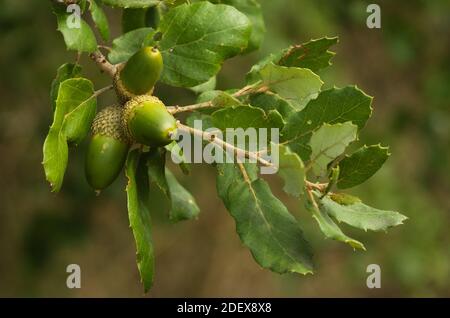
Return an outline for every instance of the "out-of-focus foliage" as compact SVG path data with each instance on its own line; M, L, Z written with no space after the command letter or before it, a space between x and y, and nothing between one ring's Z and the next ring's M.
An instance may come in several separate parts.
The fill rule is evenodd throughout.
M262 57L293 44L324 36L340 36L333 68L323 74L326 82L333 82L342 87L355 82L375 98L373 118L360 139L369 146L382 137L390 147L391 154L384 168L354 193L370 205L404 212L409 218L404 225L385 234L363 234L368 252L355 252L343 245L322 240L311 217L292 199L280 192L276 193L304 220L305 236L316 243L316 262L320 268L317 275L309 277L283 276L256 270L250 254L239 242L232 220L215 194L214 170L193 165L194 180L186 184L181 172L177 176L187 188L191 189L203 212L199 220L176 225L169 224L166 212L170 206L152 196L156 263L154 268L158 273L150 296L450 296L450 232L450 183L450 114L449 109L450 57L450 3L444 0L380 1L382 12L382 30L370 30L365 25L367 1L260 0L266 20L267 31L262 50L227 62L218 79L218 86L223 89L241 86L248 68ZM52 106L48 90L54 75L54 69L76 54L66 52L48 2L3 0L0 15L0 94L2 101L0 116L0 151L3 157L0 172L0 296L141 296L137 270L133 270L135 261L133 237L129 230L125 204L124 177L97 199L89 190L81 172L86 144L82 143L77 154L72 153L63 191L56 196L49 193L42 175L41 145L52 116ZM158 95L171 104L190 101L195 95L181 90L169 89L162 85L158 89ZM382 271L382 289L369 291L366 286L366 266L373 263L380 264ZM82 273L82 290L66 289L66 266L73 263L80 264ZM92 64L83 70L101 88L109 82ZM112 14L111 39L120 34L120 16L107 9ZM99 99L99 108L114 102L112 93ZM348 235L358 240L361 234L345 227ZM277 185L283 181L270 179L270 183ZM82 57L84 65L90 65L86 57Z

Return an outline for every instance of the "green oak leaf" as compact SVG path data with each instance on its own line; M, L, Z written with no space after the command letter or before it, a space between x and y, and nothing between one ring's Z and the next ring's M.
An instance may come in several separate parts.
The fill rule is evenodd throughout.
M233 182L236 180L244 181L242 173L238 165L229 163L222 164L218 164L217 167L217 178L216 186L218 195L222 198L226 198L228 194L228 190ZM257 164L247 163L243 163L243 166L248 177L251 182L252 182L258 179L258 168Z
M78 107L84 105L90 107L97 104L95 99L91 102L86 102L91 100L94 92L92 82L83 78L72 78L64 81L59 85L58 96L56 100L56 107L53 116L53 121L48 134L44 143L43 152L43 164L47 180L51 183L52 191L57 192L60 190L67 165L68 158L67 140L74 142L79 141L84 133L82 128L75 125L70 125L71 129L66 130L63 124L68 114ZM67 131L70 135L66 136Z
M165 167L165 151L158 149L150 151L148 162L148 174L150 179L165 195L169 201L171 206L169 216L171 221L175 222L197 218L200 210L194 198L178 181L170 170Z
M325 124L312 134L310 145L312 150L311 159L311 163L313 171L317 176L323 176L327 169L327 165L336 158L343 153L349 144L357 139L357 126L349 122L344 123L340 123L332 125Z
M331 199L341 205L348 206L346 205L351 205L356 203L360 203L361 201L359 198L348 194L342 193L330 193L329 196Z
M340 170L339 167L331 166L330 169L328 177L328 184L325 189L324 193L326 194L330 192L334 187L336 184L339 177Z
M95 117L97 109L97 100L93 90L92 91L92 95L73 109L73 110L66 114L63 122L62 129L63 132L66 137L67 141L76 145L80 144L83 139L88 135L91 128L92 123Z
M193 0L163 0L165 5L169 7L170 8L171 8L187 3L189 3Z
M380 145L373 145L371 146L364 146L349 156L347 156L339 162L340 174L337 184L337 186L341 189L351 188L364 182L376 173L382 166L390 155L388 147L383 147Z
M211 100L212 106L215 108L223 108L237 106L243 106L242 102L237 99L230 94L226 92L220 91L216 91L214 92L218 92L215 97Z
M189 175L190 171L190 166L188 161L180 145L175 141L174 141L168 145L167 144L164 148L168 151L169 151L173 159L175 159L178 164L181 170L185 175Z
M220 90L207 90L209 91L202 92L197 98L196 103L203 103L212 101L213 99L222 93L224 92Z
M284 53L279 60L277 64L284 66L306 68L310 69L314 72L316 72L331 65L331 60L336 53L329 51L330 47L338 43L338 38L336 37L330 38L326 37L320 39L312 40L306 43L292 46L284 51Z
M153 284L154 268L154 252L152 238L152 233L149 206L149 183L146 164L147 154L141 154L139 150L135 149L129 153L126 164L126 174L128 179L128 183L126 188L127 194L127 203L129 220L136 244L136 250L137 264L145 292L149 290Z
M354 201L350 204L341 204L342 198L337 201L334 195L329 195L322 198L320 202L321 208L330 216L336 219L337 221L342 222L354 227L365 230L378 231L385 231L389 228L403 224L407 217L397 212L380 210L371 207L364 204L360 201ZM346 194L340 194L341 197Z
M263 267L278 273L294 272L304 274L313 273L312 255L309 245L305 240L299 224L286 208L271 192L266 182L260 179L256 179L244 167L244 172L230 164L224 164L219 167L217 182L218 191L226 207L236 222L237 233L245 246L249 248L255 260Z
M278 66L271 63L262 68L259 73L264 86L270 87L270 90L276 93L293 105L298 110L302 110L310 100L315 99L320 91L323 83L319 76L313 73L311 70L302 68Z
M88 135L91 128L91 126L96 114L97 104L96 99L89 99L84 103L80 105L72 111L66 115L63 125L62 130L68 142L75 145L79 145L84 138Z
M211 116L212 122L211 126L220 129L223 133L222 137L227 142L232 144L239 148L243 148L249 151L263 151L269 148L271 140L278 143L279 138L273 140L274 136L274 129L279 133L284 124L283 119L279 113L275 110L271 110L266 114L262 109L250 106L240 106L236 107L230 107L221 109L215 112ZM246 161L248 159L240 158L238 159ZM267 133L262 135L262 132ZM227 129L233 129L230 131Z
M258 75L259 71L271 63L282 66L292 67L307 68L316 73L320 70L331 65L331 59L336 53L329 51L329 48L337 43L338 39L337 37L331 38L323 38L312 40L306 43L291 46L277 53L268 56L253 66L251 70L247 75L247 83L253 83L257 81L259 77Z
M156 149L151 149L148 155L148 159L147 163L148 169L149 180L153 183L169 198L170 194L168 188L167 181L165 175L165 150L160 148L154 148Z
M83 78L71 78L73 79L68 79L61 83L59 88L58 95L56 102L56 107L52 127L60 129L62 125L66 115L72 111L77 107L81 105L92 98L94 94L94 88L92 83L90 80Z
M211 102L213 109L202 109L201 112L206 114L214 112L215 110L214 108L226 107L235 106L242 106L245 104L237 98L232 95L237 91L235 90L229 90L225 91L217 90L210 90L201 93L197 98L197 103L204 103Z
M102 8L100 3L97 2L100 0L90 0L90 4L89 9L91 13L92 19L98 29L103 40L108 41L110 36L109 24L107 18L103 9Z
M353 249L357 249L366 250L362 243L344 234L337 224L335 223L327 213L321 204L316 205L309 201L307 201L305 205L307 209L312 213L313 217L317 222L321 230L326 237L338 241L343 242L350 245ZM314 197L318 200L320 196L316 193L314 193Z
M343 88L333 88L328 90L322 91L316 99L311 101L303 110L290 116L283 130L281 140L285 144L289 145L292 150L299 154L304 161L309 160L311 153L309 142L313 131L321 127L324 123L333 124L350 121L357 125L359 129L363 128L366 122L371 115L372 111L371 103L373 98L367 95L355 86L350 86Z
M120 63L125 62L135 53L146 44L150 44L152 38L155 33L155 30L151 28L139 28L124 34L121 36L113 40L112 50L108 53L108 59L111 63L116 64Z
M170 170L166 167L165 174L172 203L171 220L176 222L181 220L196 219L200 213L200 209L197 204L195 199L190 192L181 185Z
M49 132L45 140L43 148L43 164L46 178L50 185L52 192L58 192L61 188L63 181L64 175L67 167L68 157L68 147L67 142L65 137L59 129L55 128L50 128Z
M213 108L223 108L235 106L244 106L244 104L238 99L234 97L231 93L219 90L210 90L203 93L199 95L197 99L197 103L206 103L210 102L212 106L205 109L201 110L201 112L207 114L217 110Z
M218 73L224 60L240 53L246 49L251 30L251 24L247 17L233 7L221 4L215 5L208 2L200 2L189 5L184 4L168 11L163 17L158 30L161 34L159 45L163 56L164 68L161 81L172 86L187 87L192 87L206 82Z
M129 8L145 8L157 5L165 1L163 0L101 0L104 4L112 7Z
M300 195L304 192L305 180L305 176L304 165L302 161L298 155L294 153L287 147L283 145L272 144L271 152L278 151L279 155L278 169L278 173L284 181L284 185L283 190L287 193L296 197L300 197Z
M217 110L218 108L222 108L234 106L244 106L243 102L233 96L232 92L217 90L211 90L203 92L199 95L197 99L197 103L211 103L211 107L206 108L198 110L200 112L204 114L211 114Z
M84 20L80 19L79 22L79 27L75 25L77 18L74 14L68 13L64 9L54 5L54 13L57 18L58 29L62 34L64 38L65 43L68 50L74 50L80 52L86 52L91 53L97 50L97 42L94 34L91 28Z
M195 93L199 94L203 94L202 93L215 90L217 83L217 78L218 77L214 76L206 82L202 84L189 88L191 90Z
M238 128L244 130L244 133L251 133L248 129L256 129L256 136L261 143L259 136L260 136L259 128L265 128L268 130L267 135L267 143L272 139L272 128L280 130L283 128L284 124L283 119L279 113L275 110L271 110L266 114L262 109L250 106L238 106L236 107L229 107L218 110L212 114L212 122L213 126L225 132L225 134L227 129L232 129L235 136L239 134ZM250 141L245 138L245 145Z
M289 102L282 98L278 95L268 92L264 93L252 94L249 99L250 105L260 108L267 112L274 110L278 111L282 116L285 121L289 118L288 117L297 111Z
M202 130L207 130L205 129L213 128L214 126L211 115L202 113L203 112L194 112L188 116L186 120L186 124L191 127L194 127L195 120L201 122L202 126Z
M206 124L210 127L205 127L205 122L203 122L203 130L212 127L222 130L214 135L219 138L240 148L255 152L265 150L269 147L272 140L278 143L279 139L276 135L282 128L284 124L282 117L275 109L266 114L262 109L250 106L238 106L236 107L228 107L217 110L207 119ZM227 151L222 151L222 148L216 146L208 145L207 151L212 155L220 157L224 155ZM239 159L245 161L254 159L245 159L241 156ZM211 119L211 123L208 123L208 119ZM204 118L195 118L199 120Z
M78 77L80 76L82 68L79 64L67 63L65 63L58 68L56 76L54 80L52 81L50 93L50 97L52 105L52 109L55 110L56 105L56 101L58 94L59 87L60 83L68 79Z
M262 43L266 31L265 26L264 19L262 11L261 6L256 0L210 0L210 2L216 3L220 3L233 6L248 17L251 22L252 26L251 36L250 37L248 46L244 53L251 52L258 49Z

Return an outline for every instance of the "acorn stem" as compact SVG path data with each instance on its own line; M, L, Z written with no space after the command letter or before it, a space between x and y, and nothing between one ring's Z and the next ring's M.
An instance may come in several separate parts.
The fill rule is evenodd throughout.
M109 90L113 89L114 87L113 85L109 85L107 86L102 88L95 91L94 90L94 94L89 97L86 101L90 100L94 98L96 98L100 95L108 91Z
M307 180L305 182L307 188L311 190L317 190L321 192L324 192L326 189L328 185L328 183L313 183Z
M117 67L108 62L106 58L100 51L95 51L97 52L94 52L89 55L92 60L98 65L101 70L109 75L109 76L114 77L117 71Z
M113 89L114 87L113 85L109 85L105 87L95 91L94 93L94 97L97 97L102 94L108 91L109 90Z
M104 49L104 50L109 52L112 51L112 48L108 46L104 45L98 45L97 47L100 49Z

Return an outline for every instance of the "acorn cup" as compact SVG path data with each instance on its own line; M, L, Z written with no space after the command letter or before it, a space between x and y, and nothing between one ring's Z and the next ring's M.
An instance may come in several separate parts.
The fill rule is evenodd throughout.
M129 148L129 141L123 130L122 123L123 108L119 106L109 106L97 114L92 125L92 137L87 151L85 163L85 172L88 183L98 192L109 186L117 177L123 168Z
M155 47L148 46L141 49L132 56L125 64L120 67L115 76L114 80L114 84L117 95L122 102L124 103L133 98L140 95L152 94L154 86L160 77L163 69L163 60L160 51Z
M125 104L123 118L123 127L129 139L134 140L141 144L153 147L162 147L172 142L171 138L176 132L176 120L168 111L163 102L156 97L148 95L143 95L134 98Z

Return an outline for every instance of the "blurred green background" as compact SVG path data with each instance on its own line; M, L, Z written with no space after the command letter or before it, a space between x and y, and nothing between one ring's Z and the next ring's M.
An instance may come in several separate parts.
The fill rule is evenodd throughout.
M373 116L361 137L361 143L381 143L391 145L392 155L383 169L364 185L351 191L372 206L400 211L410 218L404 225L384 233L366 233L343 228L350 235L366 243L367 252L355 252L344 244L324 239L313 220L298 202L281 193L279 180L273 180L273 189L301 221L305 234L315 250L316 274L311 276L279 275L260 268L238 239L233 221L216 195L214 168L195 165L191 179L177 175L196 197L202 210L199 220L173 225L166 220L166 204L154 196L154 239L156 255L155 284L148 296L179 296L310 297L450 296L450 111L450 1L378 1L382 9L382 28L378 30L365 27L367 1L293 0L261 0L268 30L262 51L227 61L219 77L219 88L233 88L242 85L246 70L261 57L292 44L323 36L340 36L333 67L321 73L328 86L356 84L375 98ZM49 99L49 87L58 65L76 58L75 53L66 51L48 1L1 0L0 5L0 154L0 296L51 296L76 297L143 296L135 261L135 247L127 219L124 176L98 198L89 188L83 175L84 144L70 154L69 166L61 194L51 194L43 174L41 148L52 117ZM158 87L157 94L169 104L186 104L194 101L194 95L183 90ZM382 272L382 289L371 290L366 287L366 266L373 263L380 264ZM81 265L82 288L70 290L66 286L66 266L73 263ZM84 75L92 79L98 89L107 85L109 80L84 56ZM114 36L120 33L120 10L108 10ZM102 106L114 102L113 94L109 93L99 99Z

